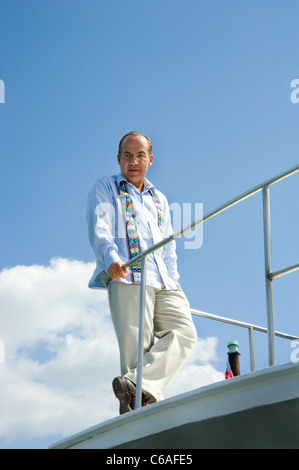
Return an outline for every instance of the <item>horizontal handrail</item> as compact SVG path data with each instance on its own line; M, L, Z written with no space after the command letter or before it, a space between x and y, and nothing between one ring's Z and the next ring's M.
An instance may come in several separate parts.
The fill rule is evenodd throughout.
M269 334L268 329L257 325L236 320L205 312L199 310L191 309L191 313L198 316L212 320L223 322L229 324L240 327L247 328L249 335L249 345L250 363L251 371L255 371L255 364L254 343L253 332L256 331L265 333ZM273 335L279 337L290 340L299 340L299 338L295 336L280 332L274 330Z
M254 330L260 332L267 333L269 329L257 325L228 318L194 309L191 308L191 313L194 315L209 319L226 323L236 326ZM285 333L281 332L275 331L275 335L282 338L290 340L299 340L299 337Z
M128 267L155 251L161 248L172 241L178 238L187 232L193 229L228 209L239 203L263 190L263 187L267 186L268 187L298 172L299 172L299 165L297 165L281 173L275 177L271 178L247 191L236 197L232 199L226 203L211 211L207 214L201 218L188 225L182 229L162 240L125 263L125 266Z
M272 280L282 276L289 273L299 270L299 263L295 263L295 264L289 266L276 271L272 272L268 274L268 278Z

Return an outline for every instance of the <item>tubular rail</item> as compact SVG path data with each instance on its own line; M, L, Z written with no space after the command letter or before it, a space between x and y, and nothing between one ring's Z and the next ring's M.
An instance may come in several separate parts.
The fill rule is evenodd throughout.
M254 341L253 340L253 331L256 331L266 333L268 332L267 328L263 327L253 324L244 322L237 320L232 319L194 309L191 309L191 314L212 320L226 323L240 327L247 328L249 335L249 341L250 361L251 371L255 371ZM274 331L275 336L290 340L299 340L299 337L282 332Z
M253 325L247 324L233 320L218 317L218 321L225 321L240 326L248 328L249 333L251 366L254 370L253 337L253 330L267 332L268 336L268 348L269 366L273 366L276 362L275 355L275 335L286 337L289 339L298 339L297 337L275 332L274 325L273 292L272 282L274 279L299 269L299 263L297 263L274 272L272 272L271 238L270 221L270 206L269 189L271 185L275 184L292 175L299 172L299 164L273 177L225 203L201 218L197 220L151 247L130 260L124 265L128 267L140 260L141 264L142 277L140 295L139 332L139 343L136 392L136 408L141 407L142 383L143 332L144 305L145 293L145 265L146 257L153 252L174 240L180 237L187 232L206 222L221 213L252 196L262 191L263 197L264 242L265 266L266 303L267 313L267 329ZM199 315L195 310L192 310L193 314Z
M160 248L174 240L180 237L187 232L193 229L216 216L221 213L263 190L263 186L270 186L298 172L299 172L299 165L296 166L272 178L244 193L236 197L212 211L211 211L206 215L173 234L167 238L164 239L159 242L130 260L124 265L128 267Z

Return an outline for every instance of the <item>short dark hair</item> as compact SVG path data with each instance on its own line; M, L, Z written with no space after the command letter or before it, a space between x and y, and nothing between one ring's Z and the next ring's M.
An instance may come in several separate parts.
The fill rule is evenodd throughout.
M149 146L149 153L151 156L153 148L152 141L147 135L146 135L137 131L132 131L123 136L119 143L118 153L120 156L122 149L122 144L126 137L131 136L139 135L144 137L147 139Z

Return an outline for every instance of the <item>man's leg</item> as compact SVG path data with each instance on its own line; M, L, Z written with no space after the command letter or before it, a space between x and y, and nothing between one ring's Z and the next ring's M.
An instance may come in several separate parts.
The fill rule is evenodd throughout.
M118 342L120 351L121 373L123 375L127 374L129 371L137 367L139 328L140 287L139 285L130 285L119 282L113 282L109 284L108 294L109 292L109 302L112 319ZM154 343L154 289L147 287L146 294L146 299L144 325L144 353L150 349Z
M182 290L161 290L155 289L155 301L154 324L155 335L157 340L150 350L146 352L143 358L143 379L142 384L143 388L158 400L163 398L163 392L169 383L183 365L190 353L197 339L197 335L195 327L193 323L188 300ZM136 369L125 375L134 382L136 379Z
M144 331L143 379L142 384L148 403L152 403L162 398L164 389L186 360L196 340L197 336L190 312L189 303L184 294L181 290L174 291L160 290L147 287L146 292ZM119 282L109 283L109 300L112 317L119 345L121 360L121 373L135 385L137 378L137 368L139 320L139 300L140 286L128 285ZM158 340L154 343L154 334Z
M108 289L110 309L113 322L118 342L120 355L121 373L123 377L118 377L113 380L113 390L120 402L120 414L131 410L135 407L136 375L138 352L139 326L140 286L136 285L129 285L119 282L111 282ZM154 300L155 298L154 289L148 287L146 291L145 320L144 318L144 354L151 348L154 343L154 325L153 321L154 313ZM143 403L155 402L156 398L148 394L143 394Z

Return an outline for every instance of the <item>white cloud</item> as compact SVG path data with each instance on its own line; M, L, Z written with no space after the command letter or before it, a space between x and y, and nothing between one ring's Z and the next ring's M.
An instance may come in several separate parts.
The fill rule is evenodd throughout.
M5 363L0 365L0 411L1 415L0 428L0 437L12 441L23 436L32 438L71 434L104 421L118 415L118 404L112 392L111 382L115 375L119 375L119 359L118 348L110 316L106 291L91 291L87 286L88 281L94 267L92 263L58 258L51 260L49 266L18 266L3 270L0 274L0 338L5 347ZM217 371L211 364L216 361L217 338L199 339L188 361L167 390L167 397L219 380L223 379L223 373Z
M194 347L187 361L182 369L173 380L166 391L165 398L177 395L209 384L224 379L224 373L215 369L212 363L218 361L217 352L218 339L215 337L207 337L206 339L198 338L197 342Z

